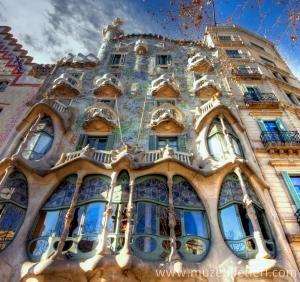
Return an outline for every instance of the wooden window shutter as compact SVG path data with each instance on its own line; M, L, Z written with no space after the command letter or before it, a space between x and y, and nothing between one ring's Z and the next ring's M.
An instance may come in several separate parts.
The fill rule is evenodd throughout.
M263 120L262 119L258 119L257 122L262 132L263 131L267 131L267 128L266 128Z
M149 150L156 150L157 148L157 136L155 135L150 135L149 138Z
M290 194L292 197L294 201L297 208L299 209L300 207L300 198L299 194L296 191L294 186L289 176L288 172L281 172L281 174L285 182Z
M179 135L178 138L178 148L180 152L186 152L187 150L187 146L186 148L187 142L187 135L185 134L183 135Z
M281 119L279 118L277 118L276 121L277 126L280 131L286 131L286 128L283 123Z
M108 135L106 145L106 151L110 151L113 150L114 147L116 143L118 134L117 132L112 132L112 134Z
M87 140L87 135L83 134L80 134L80 135L77 142L76 149L76 150L80 150L84 147L85 147Z

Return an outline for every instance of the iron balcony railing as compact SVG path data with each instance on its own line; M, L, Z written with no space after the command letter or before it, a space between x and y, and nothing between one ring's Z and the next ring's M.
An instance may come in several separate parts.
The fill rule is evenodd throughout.
M300 136L298 132L296 131L281 131L275 132L267 131L263 131L260 136L261 139L264 146L267 146L271 144L274 145L296 145L300 146Z
M253 76L253 75L257 76L261 76L261 74L258 68L240 68L236 69L232 69L232 74L236 76Z
M297 209L297 210L294 215L296 216L297 223L300 225L300 209Z
M246 104L257 103L277 103L278 101L277 97L272 93L257 93L245 92L244 95L244 101Z

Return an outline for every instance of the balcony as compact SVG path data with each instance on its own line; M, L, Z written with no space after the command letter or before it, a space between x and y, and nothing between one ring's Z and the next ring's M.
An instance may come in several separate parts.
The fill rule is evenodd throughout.
M296 131L279 131L277 132L263 131L260 136L262 142L267 152L272 153L286 153L290 154L296 152L296 153L300 153L300 136L298 132Z
M89 109L85 112L85 121L83 125L84 129L86 130L102 132L109 132L113 129L117 127L118 123L117 122L117 115L112 108L107 105L103 103L97 103L96 105Z
M277 97L272 93L260 93L262 92L257 93L245 92L244 95L244 101L247 107L247 108L258 109L268 108L270 109L279 108L279 101Z
M207 73L213 71L214 69L211 63L208 58L205 57L199 53L188 59L188 70L202 73Z
M53 85L50 89L49 95L53 96L58 97L75 97L79 95L80 94L81 84L81 80L76 77L70 73L64 73L57 78L53 81Z
M177 151L169 147L163 148L159 150L155 150L147 151L139 150L129 145L123 145L120 149L112 150L113 151L96 150L88 146L78 151L67 153L63 153L60 159L55 166L60 166L72 161L79 159L87 159L97 163L98 164L106 166L110 166L114 163L118 162L122 158L127 156L133 163L134 167L149 165L168 159L175 160L184 164L191 167L193 166L194 157L193 154L184 152Z
M249 80L247 79L254 80L258 80L262 78L262 74L259 70L258 68L252 67L248 67L246 68L233 68L232 71L232 75L235 79L240 80Z
M237 35L232 35L228 36L219 36L218 39L218 45L224 47L240 47L244 45L244 44L241 38Z
M123 84L117 77L112 74L106 74L101 77L96 79L94 85L95 83L94 93L96 96L109 97L114 97L123 95L125 90Z
M178 108L171 104L164 104L158 107L152 112L151 119L149 126L150 127L157 132L159 132L166 133L164 132L173 133L180 133L184 129L183 118L184 118L183 114Z
M144 40L138 39L140 40L137 40L135 44L134 51L139 55L143 55L147 53L148 51L148 46Z
M212 75L206 75L195 81L194 80L193 88L195 95L200 97L201 98L209 98L216 97L220 96L220 92L218 88L216 87L215 82L216 77Z
M151 93L153 96L160 97L168 97L166 98L173 97L177 97L179 94L179 85L176 80L172 77L166 74L163 74L158 78L152 81L151 86Z

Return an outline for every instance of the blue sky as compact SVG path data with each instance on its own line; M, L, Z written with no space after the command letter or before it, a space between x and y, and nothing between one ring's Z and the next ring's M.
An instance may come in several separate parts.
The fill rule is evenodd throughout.
M29 0L0 0L0 24L11 26L14 35L34 59L35 62L44 63L52 63L70 52L75 53L97 53L101 40L100 32L105 25L111 22L113 18L120 17L124 22L124 30L128 33L159 33L170 37L183 38L189 37L200 38L201 33L194 30L188 31L186 36L178 30L178 23L173 24L168 19L167 13L170 7L169 0ZM292 4L298 5L298 11L300 15L300 0L246 0L242 1L232 0L215 0L218 24L228 22L239 25L257 33L275 42L279 50L297 76L300 77L300 38L294 42L290 39L291 35L296 34L300 37L300 19L297 23L299 30L293 30L287 19Z

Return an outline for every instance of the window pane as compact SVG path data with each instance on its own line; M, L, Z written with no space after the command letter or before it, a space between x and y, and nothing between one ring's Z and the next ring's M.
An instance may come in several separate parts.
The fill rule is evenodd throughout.
M58 220L59 215L59 211L50 211L45 213L47 214L45 216L43 211L40 217L46 216L44 218L44 222L42 222L38 224L43 224L42 227L41 231L40 236L51 236L51 234L55 233L56 227ZM37 237L39 237L38 235Z
M82 207L77 207L75 210L73 218L71 222L69 230L69 235L67 236L71 237L79 234L79 229L82 218L82 217L84 210L84 206L80 206Z
M178 138L176 137L158 137L158 149L163 148L167 145L175 150L178 150Z
M199 211L184 211L184 221L185 231L185 235L192 235L199 236L207 238L208 237L205 218L203 212Z
M209 150L213 156L215 158L213 159L220 160L225 159L225 157L223 147L221 141L220 134L216 134L208 138L208 144Z
M163 236L170 236L169 220L168 209L169 208L161 207L160 208L160 225L159 223L160 229L160 235Z
M88 205L86 210L85 219L83 226L82 231L83 234L92 233L100 233L102 230L102 222L103 216L105 209L105 203L93 203Z
M138 203L137 224L136 232L139 234L156 234L156 205L147 203Z
M290 178L297 193L300 195L300 176L290 176Z
M238 140L232 136L230 136L232 146L233 146L234 153L237 155L242 156L243 154L241 150L241 148Z
M245 238L244 234L243 229L240 223L240 219L238 211L236 209L236 205L232 205L230 206L225 208L221 210L220 214L221 218L222 230L223 228L224 235L227 240L239 240Z
M108 227L108 231L109 233L113 233L117 231L116 229L116 225L118 216L118 206L117 204L113 204L112 207L112 213L110 219L109 217Z
M37 143L36 144L34 148L34 151L39 154L45 154L49 149L51 145L52 141L52 137L44 133L41 133Z
M276 121L263 121L265 126L267 130L267 131L274 132L278 132L279 130L277 126Z
M253 235L253 227L249 217L248 216L246 209L241 205L238 206L241 221L243 226L244 231L247 237Z

